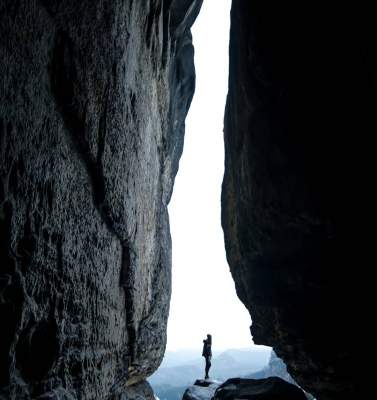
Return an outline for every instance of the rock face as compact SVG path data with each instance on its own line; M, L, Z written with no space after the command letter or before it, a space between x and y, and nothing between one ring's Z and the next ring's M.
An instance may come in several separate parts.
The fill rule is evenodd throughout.
M374 315L365 293L370 293L371 272L364 258L367 251L363 222L369 220L372 208L365 190L369 185L368 142L376 129L376 29L370 10L346 6L339 9L279 4L258 3L234 0L231 15L229 90L225 118L225 137L226 165L222 196L222 219L228 259L238 295L250 312L253 321L251 332L256 343L273 346L278 356L284 359L290 373L301 386L321 399L358 398L365 379L360 370L360 365L368 365L368 370L376 372L374 367L357 343L370 343L376 332L363 316Z
M270 378L254 380L255 379L244 379L236 378L230 379L221 385L216 391L214 396L214 400L231 400L238 399L261 400L306 400L306 397L303 391L297 387L277 377L270 377Z
M143 381L133 385L127 387L124 395L122 396L124 397L119 400L155 400L155 397L153 391L151 387L147 381Z
M206 379L208 380L199 380L195 381L194 385L187 388L183 395L182 400L211 400L213 397L217 388L220 386L221 382L214 381Z
M0 5L0 314L1 325L0 356L0 399L94 399L121 398L125 386L141 381L159 366L165 348L170 292L171 245L167 209L183 143L184 121L194 91L195 79L190 28L201 6L201 0L170 1L156 0L63 0L3 0Z
M265 400L308 400L301 389L277 377L271 377L266 379L247 379L233 378L228 380L221 385L217 382L208 382L208 384L204 384L203 381L198 381L192 386L187 389L182 400L232 400L236 399Z

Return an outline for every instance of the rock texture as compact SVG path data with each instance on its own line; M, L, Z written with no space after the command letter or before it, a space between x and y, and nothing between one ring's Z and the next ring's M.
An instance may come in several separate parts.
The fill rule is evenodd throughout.
M370 220L373 210L367 190L370 185L370 140L376 130L376 25L370 9L349 4L341 7L277 4L234 0L231 15L229 90L225 118L225 137L226 165L222 197L222 221L225 237L227 256L238 294L250 312L253 321L251 332L256 343L273 346L278 356L284 359L290 373L301 386L320 399L360 398L365 379L363 364L370 373L375 373L375 348L372 356L360 350L358 343L373 343L376 332L367 321L372 315L370 261L366 261L369 247L364 224Z
M123 399L122 398L119 400L156 400L153 391L151 387L147 381L143 381L134 385L128 386L125 391L123 395Z
M217 388L220 386L221 382L210 380L197 380L193 385L187 388L183 395L182 400L211 400L213 397Z
M121 398L125 386L141 381L159 366L165 348L170 292L171 247L167 209L183 143L184 121L194 91L195 79L190 28L201 6L201 0L82 0L3 0L0 4L0 313L1 327L0 354L0 399L96 399Z
M216 391L213 400L233 400L238 399L261 400L306 400L306 397L303 391L297 387L277 377L271 377L269 378L256 380L252 379L244 379L236 378L230 379L221 385Z
M303 391L297 387L277 377L271 377L266 379L248 379L232 378L223 383L207 381L196 381L194 385L188 388L184 394L182 400L232 400L239 399L262 400L307 400Z

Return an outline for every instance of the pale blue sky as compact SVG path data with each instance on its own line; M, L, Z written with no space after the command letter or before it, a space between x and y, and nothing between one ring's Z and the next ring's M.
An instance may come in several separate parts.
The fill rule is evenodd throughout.
M228 78L228 53L230 0L204 0L202 9L192 30L195 49L195 59L197 78L196 91L186 123L186 132L184 150L175 184L173 195L169 208L173 247L173 289L169 322L167 350L174 350L192 348L201 348L204 336L210 332L213 336L213 348L217 350L247 347L253 345L249 329L251 322L249 314L236 295L234 284L226 261L220 215L220 200L224 161L223 138L223 120Z

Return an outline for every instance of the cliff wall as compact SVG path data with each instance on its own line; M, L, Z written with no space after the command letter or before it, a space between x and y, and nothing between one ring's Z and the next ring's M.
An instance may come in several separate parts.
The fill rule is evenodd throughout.
M376 26L371 9L350 4L341 7L262 3L233 0L231 16L229 88L225 119L225 146L226 156L222 198L222 221L228 258L238 295L250 312L252 319L251 332L256 343L272 346L288 366L289 372L302 387L320 399L359 398L367 377L365 373L375 371L372 360L376 358L360 349L360 343L372 343L376 332L367 321L371 314L372 273L367 255L370 241L366 232L374 207L370 199L372 137L376 131Z
M0 398L13 399L100 399L121 397L125 386L141 381L158 367L164 354L171 285L171 246L167 208L183 144L184 122L194 90L195 78L190 27L200 9L201 1L125 0L5 0L0 3L0 259L0 318L2 322L0 346Z

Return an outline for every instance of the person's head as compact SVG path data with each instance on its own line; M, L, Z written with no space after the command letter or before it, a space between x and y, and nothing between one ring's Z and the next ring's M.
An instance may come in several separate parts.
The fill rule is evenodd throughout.
M212 338L211 334L207 334L207 341L210 345L212 342Z

